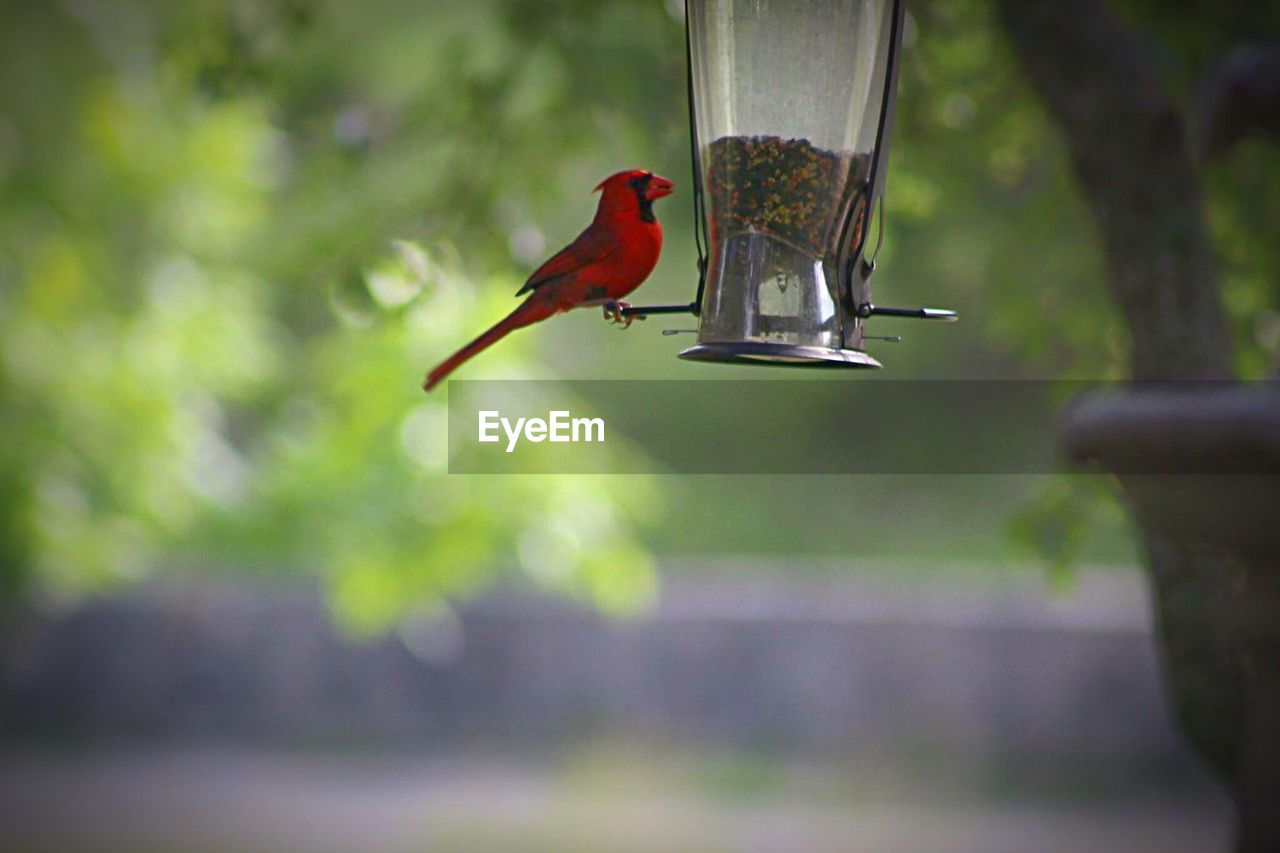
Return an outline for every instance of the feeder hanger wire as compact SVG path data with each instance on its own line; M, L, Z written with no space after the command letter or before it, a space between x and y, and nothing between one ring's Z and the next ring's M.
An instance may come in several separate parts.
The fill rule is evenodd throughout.
M708 263L708 248L709 240L703 188L703 181L698 144L697 124L695 104L691 36L691 23L688 0L685 0L686 74L692 181L695 228L695 242L697 247L699 279L694 302L692 306L694 314L700 314L705 286Z
M891 28L889 34L876 138L866 188L860 204L856 201L846 209L840 245L847 248L848 255L839 268L842 275L841 288L855 314L858 307L854 286L856 280L867 281L874 269L874 257L869 261L865 260L866 239L870 229L872 216L878 215L880 232L876 251L876 255L883 240L884 218L883 198L888 156L888 147L893 128L899 56L904 18L904 10L901 0L893 0L890 15ZM862 215L862 226L859 233L853 233L860 208Z
M945 309L923 308L896 308L876 306L868 300L860 301L861 294L854 294L855 276L863 285L862 293L869 297L869 282L883 243L885 230L884 189L888 163L888 147L893 128L902 38L905 21L905 12L902 0L893 0L890 37L888 43L880 117L865 198L863 221L860 234L852 234L858 205L852 203L846 213L846 219L842 233L842 244L850 247L847 259L840 267L843 277L841 288L855 317L865 320L873 316L889 316L903 318L938 320L953 322L959 318L956 312ZM864 256L872 215L877 216L877 240L871 258Z
M700 315L707 274L709 240L704 198L700 154L698 149L692 52L691 23L688 0L685 1L686 83L692 177L692 201L694 209L695 239L697 255L698 281L694 302L682 305L650 306L632 306L621 310L622 315L642 319L651 314L675 314L690 313L696 316Z

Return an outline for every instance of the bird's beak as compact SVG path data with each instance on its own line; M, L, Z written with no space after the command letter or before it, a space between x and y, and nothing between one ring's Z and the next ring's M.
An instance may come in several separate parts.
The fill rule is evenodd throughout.
M654 174L650 180L645 195L646 199L652 201L670 194L674 191L674 186L671 182Z

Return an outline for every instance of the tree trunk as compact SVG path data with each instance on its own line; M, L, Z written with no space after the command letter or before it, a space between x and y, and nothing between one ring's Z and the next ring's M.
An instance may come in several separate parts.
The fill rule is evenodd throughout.
M1165 98L1145 65L1139 44L1097 0L998 0L999 14L1023 67L1067 139L1073 170L1100 228L1106 253L1107 287L1126 320L1131 338L1131 371L1135 379L1229 378L1232 374L1233 352L1205 232L1200 191L1179 111ZM1245 702L1245 673L1239 649L1232 639L1227 607L1241 572L1229 557L1202 553L1144 530L1163 659L1175 711L1186 737L1201 755L1231 785L1238 777Z
M1157 83L1144 66L1140 46L1096 0L1063 3L1052 0L998 0L1002 19L1022 64L1066 136L1074 170L1100 226L1105 244L1109 290L1125 316L1131 335L1131 360L1134 378L1229 378L1232 374L1232 346L1206 240L1199 188L1180 114L1160 93Z

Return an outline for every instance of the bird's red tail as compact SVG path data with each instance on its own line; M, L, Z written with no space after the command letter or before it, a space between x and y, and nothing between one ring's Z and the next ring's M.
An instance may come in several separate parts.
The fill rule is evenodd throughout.
M508 316L483 333L439 365L428 374L423 386L424 391L429 391L465 362L500 340L512 331L542 320L556 313L558 306L546 299L543 294L534 292Z

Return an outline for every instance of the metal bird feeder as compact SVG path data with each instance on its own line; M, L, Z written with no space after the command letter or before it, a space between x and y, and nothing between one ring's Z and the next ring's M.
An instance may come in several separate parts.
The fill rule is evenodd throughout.
M955 312L921 308L884 308L872 303L870 282L883 233L882 204L904 17L900 0L691 0L686 5L686 38L699 282L695 301L685 306L630 307L624 312L636 316L690 312L699 315L698 343L679 354L685 359L806 366L877 368L882 365L865 351L867 320L877 315L954 320ZM875 244L867 251L872 211L881 214Z

